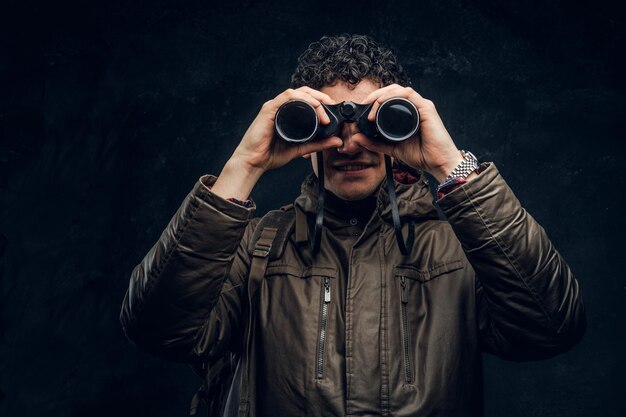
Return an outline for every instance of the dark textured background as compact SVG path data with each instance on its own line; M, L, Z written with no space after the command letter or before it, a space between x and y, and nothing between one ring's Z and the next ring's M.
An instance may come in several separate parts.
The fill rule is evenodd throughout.
M232 1L218 6L202 1L138 1L100 0L73 2L2 2L0 19L0 416L184 416L198 381L187 366L167 363L138 351L124 338L117 317L131 270L152 245L181 201L202 173L218 173L262 103L286 88L298 54L322 34L367 33L395 49L419 92L434 101L458 146L495 162L526 208L540 221L580 279L588 311L589 329L583 342L572 351L549 361L517 364L485 357L486 410L488 416L626 416L624 397L626 285L624 266L623 178L625 97L625 16L614 2L603 0L580 2L527 0L437 1L372 1L325 3L287 1L266 5L251 1ZM253 192L261 213L296 196L300 178L310 169L304 160L266 175Z

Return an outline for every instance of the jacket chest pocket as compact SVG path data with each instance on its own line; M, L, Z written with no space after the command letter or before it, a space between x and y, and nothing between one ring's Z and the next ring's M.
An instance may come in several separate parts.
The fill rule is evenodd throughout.
M419 305L423 299L421 295L423 289L421 286L436 278L445 279L444 274L463 268L463 260L456 260L424 269L419 269L411 265L399 265L394 268L394 273L397 291L397 296L400 301L399 313L400 317L400 334L402 358L402 372L406 384L415 384L415 363L418 359L416 334L419 321L417 311L424 313L429 306Z
M282 310L281 316L286 317L285 321L293 326L290 337L304 343L300 350L302 354L307 351L311 352L302 358L302 362L309 362L314 355L314 378L320 380L325 378L325 372L330 331L333 307L337 300L336 279L338 272L337 268L319 267L309 267L299 268L285 265L268 266L266 275L268 295L273 302L265 308L279 308L275 305L279 303ZM315 327L315 334L306 330ZM313 327L311 322L317 319L317 325ZM274 322L267 325L273 326Z

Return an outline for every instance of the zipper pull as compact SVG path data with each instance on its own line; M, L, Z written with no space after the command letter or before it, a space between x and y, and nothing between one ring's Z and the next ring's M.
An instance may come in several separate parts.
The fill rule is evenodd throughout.
M324 298L324 302L326 303L330 303L331 299L330 286L328 277L324 277L324 292L325 290Z
M408 302L408 293L407 289L406 278L403 276L400 277L401 287L401 300L403 304L407 304Z

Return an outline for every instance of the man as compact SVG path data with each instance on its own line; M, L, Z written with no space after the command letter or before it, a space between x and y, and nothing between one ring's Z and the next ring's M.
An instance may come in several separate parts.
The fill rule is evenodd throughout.
M523 209L492 163L477 164L470 153L458 150L439 117L434 104L413 90L393 55L366 36L323 37L301 56L291 87L264 105L218 177L202 176L155 245L133 272L120 317L126 332L138 346L169 359L194 363L211 361L235 351L241 359L228 400L227 415L249 416L344 416L349 415L482 416L481 351L518 361L547 358L571 348L583 335L586 321L578 283L537 222ZM257 288L248 288L251 257L247 248L259 219L252 219L254 207L248 196L263 173L309 154L316 171L316 152L322 152L327 197L320 251L316 255L300 237L312 231L298 221L279 257L270 261ZM330 121L321 104L376 102L368 117L373 118L380 103L391 97L404 97L416 105L422 119L418 136L395 145L365 137L354 123L344 123L339 135L298 145L288 144L274 137L274 115L287 100L305 100L315 108L322 124ZM439 220L424 176L396 171L395 187L402 224L414 223L414 248L404 257L396 244L385 180L384 153L419 171L429 173L445 186L439 189L439 205L449 219ZM311 175L303 182L302 192L290 210L312 222L317 208L317 176Z

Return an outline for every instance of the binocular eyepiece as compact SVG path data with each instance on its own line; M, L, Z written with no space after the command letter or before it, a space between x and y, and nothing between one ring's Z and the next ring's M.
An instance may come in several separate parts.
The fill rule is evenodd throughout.
M320 139L339 134L343 122L355 122L362 133L371 138L382 139L392 142L400 142L414 136L419 128L419 113L415 105L407 99L399 97L394 97L383 102L377 111L375 120L371 123L367 118L373 104L359 104L348 101L333 105L322 105L330 119L329 125L321 125L315 108L304 100L292 100L285 103L279 108L275 116L275 131L280 138L288 142L301 143L316 139Z

